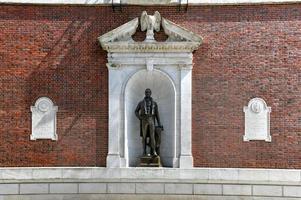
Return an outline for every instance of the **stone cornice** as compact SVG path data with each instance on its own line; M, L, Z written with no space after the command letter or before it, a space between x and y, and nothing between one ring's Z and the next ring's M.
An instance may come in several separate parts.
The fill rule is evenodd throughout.
M147 53L152 52L192 52L198 48L200 44L201 43L195 42L155 42L151 43L137 42L115 42L117 43L112 43L102 44L103 49L109 52L143 52Z

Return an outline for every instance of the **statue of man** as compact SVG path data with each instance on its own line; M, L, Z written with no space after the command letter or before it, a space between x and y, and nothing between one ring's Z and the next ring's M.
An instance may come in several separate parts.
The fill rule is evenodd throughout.
M143 155L146 155L147 137L151 138L150 139L151 154L154 156L158 156L157 151L158 148L156 142L155 137L155 133L156 129L155 122L157 120L158 127L162 128L159 116L158 107L157 103L152 99L151 95L151 91L149 88L145 90L145 96L143 100L139 102L136 108L135 113L135 114L140 121L140 136L142 136L143 151Z

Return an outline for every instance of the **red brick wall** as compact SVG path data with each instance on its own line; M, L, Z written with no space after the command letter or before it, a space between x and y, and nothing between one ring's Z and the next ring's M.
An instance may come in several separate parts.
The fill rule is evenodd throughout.
M153 13L156 9L165 17L184 27L201 35L204 39L204 43L194 54L193 85L193 152L195 167L258 167L281 168L301 168L301 113L301 4L290 5L232 6L198 6L190 7L187 13L177 11L177 7L148 7L138 6L124 7L122 12L112 12L112 8L104 6L94 7L66 6L36 6L0 5L0 166L105 166L107 150L108 110L108 97L106 59L106 54L98 44L97 37L140 15L143 10ZM243 106L253 97L261 97L272 107L271 120L272 144L260 141L243 142L244 122ZM48 96L60 107L57 117L59 141L48 141L44 140L30 141L31 127L31 118L30 107L39 96ZM141 39L143 34L139 33L135 38Z

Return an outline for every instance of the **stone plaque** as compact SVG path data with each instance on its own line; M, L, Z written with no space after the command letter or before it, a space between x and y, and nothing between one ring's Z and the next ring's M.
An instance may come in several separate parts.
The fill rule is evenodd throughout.
M244 106L245 120L245 130L244 141L257 140L264 140L268 142L271 142L270 129L270 117L271 107L268 107L266 103L263 99L259 98L254 98L249 101L248 106Z
M58 107L53 105L53 103L49 98L45 97L41 97L36 101L34 106L31 106L32 118L32 133L30 137L31 140L42 139L48 139L57 140L56 127L56 113L58 109Z

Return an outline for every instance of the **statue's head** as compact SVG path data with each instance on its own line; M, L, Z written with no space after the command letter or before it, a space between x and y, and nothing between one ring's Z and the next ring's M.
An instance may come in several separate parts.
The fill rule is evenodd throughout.
M151 93L152 93L150 89L148 87L145 91L145 97L151 97Z

